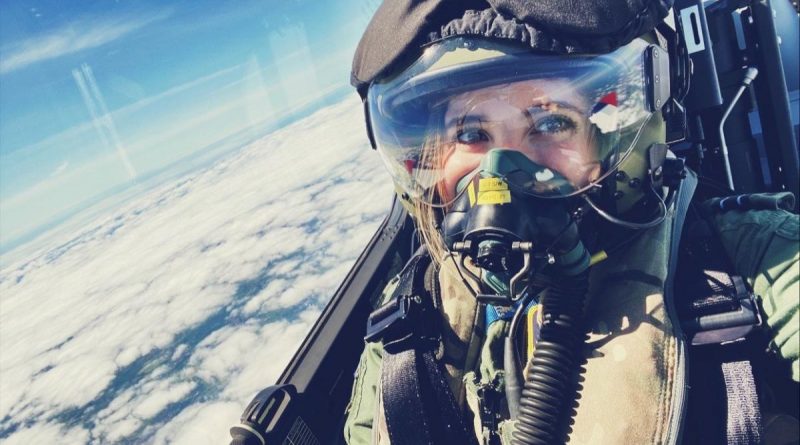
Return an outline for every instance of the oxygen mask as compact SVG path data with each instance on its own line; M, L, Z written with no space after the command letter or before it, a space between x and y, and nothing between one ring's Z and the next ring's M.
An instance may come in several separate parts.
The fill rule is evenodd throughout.
M461 256L462 269L497 294L479 294L478 299L495 304L512 304L523 296L534 273L541 271L566 277L578 275L589 267L589 255L580 238L576 221L570 212L565 199L548 199L531 195L523 190L557 191L571 185L559 172L533 162L521 152L509 149L496 148L487 152L474 172L460 180L457 186L458 195L444 217L442 229L446 246ZM481 269L480 278L464 264L468 258L475 267Z

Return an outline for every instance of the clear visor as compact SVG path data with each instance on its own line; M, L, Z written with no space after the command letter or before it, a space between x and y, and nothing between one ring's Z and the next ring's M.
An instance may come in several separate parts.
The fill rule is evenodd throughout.
M412 199L439 206L448 206L461 191L459 185L468 182L464 179L481 172L481 161L490 150L497 148L522 152L531 162L524 172L504 171L502 175L508 185L517 191L544 198L566 197L581 193L599 182L621 162L634 145L639 133L652 113L647 103L647 77L644 54L649 45L638 40L610 54L595 56L568 56L540 55L527 52L492 51L491 43L457 38L444 41L427 49L423 57L397 78L371 86L368 95L370 122L378 151L398 187Z

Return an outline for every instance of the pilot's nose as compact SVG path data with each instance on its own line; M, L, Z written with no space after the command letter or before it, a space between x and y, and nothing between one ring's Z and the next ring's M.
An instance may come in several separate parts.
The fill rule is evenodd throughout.
M536 152L536 148L529 139L528 134L528 126L522 123L508 125L497 129L493 135L491 148L501 148L521 152L530 158Z

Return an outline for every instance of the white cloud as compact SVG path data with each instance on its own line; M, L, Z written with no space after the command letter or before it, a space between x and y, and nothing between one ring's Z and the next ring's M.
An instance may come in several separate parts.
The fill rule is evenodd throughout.
M168 405L180 400L190 393L196 386L193 382L177 382L163 381L156 390L151 392L141 400L133 410L133 415L139 418L150 418L156 415Z
M86 18L69 24L53 31L21 41L13 42L3 46L0 50L0 73L5 73L25 67L29 65L104 45L157 21L165 19L171 14L168 10L149 15L140 15L132 17L121 17L109 19Z
M69 167L69 161L64 161L48 176L53 177L58 176L61 174Z
M59 432L70 433L69 443L123 442L225 443L228 429L254 393L277 378L388 209L392 188L376 154L366 147L360 103L353 97L263 138L209 168L154 191L83 227L61 245L0 270L0 428L0 437L9 434L10 443L39 443ZM80 428L69 430L63 416L78 415Z
M19 430L3 441L3 445L23 445L34 444L57 443L65 443L73 444L86 443L89 438L88 431L81 428L65 428L62 426L50 423L38 424L31 428L27 428Z
M153 445L171 444L176 445L217 444L230 443L230 437L227 430L233 425L224 419L232 419L237 420L243 408L234 402L219 401L211 403L199 404L186 409L176 418L175 422L159 429L152 440Z

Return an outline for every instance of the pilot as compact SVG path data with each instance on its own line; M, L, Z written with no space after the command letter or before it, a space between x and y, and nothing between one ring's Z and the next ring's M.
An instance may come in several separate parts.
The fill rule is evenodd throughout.
M762 194L693 202L698 178L667 150L665 125L680 108L680 41L662 23L670 5L662 1L617 2L509 1L396 1L382 4L362 39L354 60L352 80L364 100L369 136L393 179L397 193L413 217L423 246L384 291L380 307L373 313L347 411L345 438L348 444L467 443L471 444L786 443L798 440L798 421L782 394L796 394L800 377L798 219L791 194ZM405 325L388 323L399 308L411 308Z

